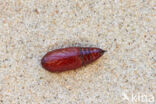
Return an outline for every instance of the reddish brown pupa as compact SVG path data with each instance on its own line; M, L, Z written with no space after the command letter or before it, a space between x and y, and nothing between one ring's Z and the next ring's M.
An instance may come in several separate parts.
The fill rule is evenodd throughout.
M87 64L88 64L94 61L104 54L105 51L106 53L106 51L99 48L91 47L69 47L67 48L57 49L49 52L42 58L41 63L43 67L44 68L49 71L52 72L61 72L63 71L75 69Z

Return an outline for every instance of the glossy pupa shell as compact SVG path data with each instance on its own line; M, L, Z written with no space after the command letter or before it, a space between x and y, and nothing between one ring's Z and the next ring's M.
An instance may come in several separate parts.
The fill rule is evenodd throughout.
M60 72L68 70L76 69L80 67L88 64L96 60L103 55L106 51L99 48L93 47L70 47L66 48L63 48L54 50L49 52L43 57L41 61L42 67L51 72Z

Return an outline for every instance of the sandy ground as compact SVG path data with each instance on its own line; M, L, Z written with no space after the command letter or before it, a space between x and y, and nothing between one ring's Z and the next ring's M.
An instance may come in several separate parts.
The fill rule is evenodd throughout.
M144 104L152 104L156 103L156 22L155 0L0 0L0 104ZM108 51L107 53L103 55L100 59L93 63L73 71L69 71L61 73L51 73L43 69L40 64L40 60L45 53L51 50L59 48L68 47L71 46L93 46L101 48Z

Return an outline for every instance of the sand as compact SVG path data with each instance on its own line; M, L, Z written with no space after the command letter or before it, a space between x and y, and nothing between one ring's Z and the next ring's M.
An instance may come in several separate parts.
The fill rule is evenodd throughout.
M152 104L156 103L156 30L155 0L0 0L0 104L139 104L148 103ZM71 46L92 47L96 47L109 51L95 62L91 64L72 71L68 71L61 73L51 73L43 69L40 63L41 58L45 55L46 52L60 48L69 47Z

